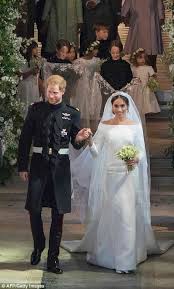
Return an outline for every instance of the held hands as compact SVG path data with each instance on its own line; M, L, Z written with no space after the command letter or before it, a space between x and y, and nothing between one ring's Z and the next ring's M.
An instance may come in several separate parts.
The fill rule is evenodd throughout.
M28 181L29 173L27 172L19 172L19 174L20 178L24 181Z
M86 140L89 139L89 138L92 134L92 132L90 128L83 128L83 129L79 131L76 137L75 141L77 142L81 142Z

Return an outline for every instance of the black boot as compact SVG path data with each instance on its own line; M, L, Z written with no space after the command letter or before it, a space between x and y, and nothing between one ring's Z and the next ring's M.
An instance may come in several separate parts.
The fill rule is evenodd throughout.
M63 272L64 271L60 268L59 263L59 261L57 257L48 257L47 262L47 271L50 272L57 274L62 274Z
M37 213L30 212L30 218L31 228L33 239L34 245L34 249L31 255L30 261L31 265L36 265L40 262L41 256L42 253L45 248L45 238L43 230L43 225L41 216L41 212Z
M42 251L43 253L44 247L42 250L37 248L35 249L34 249L31 255L31 257L30 261L31 265L36 265L40 262Z
M60 215L56 209L52 209L52 221L50 230L49 245L48 255L47 262L47 270L50 272L57 274L62 274L63 272L59 265L59 260L58 260L60 244L62 235L63 216L64 215Z

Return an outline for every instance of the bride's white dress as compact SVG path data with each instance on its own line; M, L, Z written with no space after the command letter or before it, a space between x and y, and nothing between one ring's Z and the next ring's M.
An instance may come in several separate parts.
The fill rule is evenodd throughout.
M88 253L87 256L87 260L92 263L105 267L120 270L131 270L136 268L136 264L141 261L146 259L147 254L144 235L143 233L142 226L136 229L136 204L138 207L138 195L136 196L135 177L136 171L129 173L128 174L125 162L117 158L114 154L118 151L125 145L132 144L136 145L141 153L142 154L141 148L138 143L138 131L136 125L116 125L118 126L100 124L99 130L99 134L91 150L92 155L95 157L99 156L101 149L104 159L101 164L105 167L105 172L98 181L101 182L98 184L91 184L89 199L89 203L88 205L90 209L89 215L90 219L89 226L81 244ZM100 188L100 194L96 193L97 191L96 185Z
M87 251L87 261L93 264L113 269L122 270L134 270L137 264L146 259L148 252L156 252L160 250L156 242L151 228L150 221L144 215L144 210L150 210L150 208L142 208L144 205L139 197L140 191L138 169L136 168L131 172L128 173L126 163L118 158L114 155L125 145L135 145L139 151L140 166L143 158L144 149L141 145L139 125L109 125L100 123L95 137L93 146L90 149L93 159L88 202L88 225L84 236L80 243L76 242L71 250L76 252Z

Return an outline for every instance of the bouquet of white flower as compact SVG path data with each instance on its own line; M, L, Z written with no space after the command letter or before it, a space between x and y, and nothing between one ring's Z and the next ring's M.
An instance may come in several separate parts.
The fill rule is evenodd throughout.
M117 155L115 156L122 160L126 162L126 163L129 161L133 160L138 156L139 152L137 148L133 145L127 145L123 146L115 155ZM135 165L129 165L127 164L127 167L128 171L132 171L135 167Z

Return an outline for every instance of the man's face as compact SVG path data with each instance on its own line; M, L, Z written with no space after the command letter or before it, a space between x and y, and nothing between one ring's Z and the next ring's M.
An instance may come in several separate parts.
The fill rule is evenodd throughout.
M50 104L54 104L55 105L62 102L62 97L64 93L64 91L62 90L60 90L59 85L50 85L52 84L48 85L47 90L47 99Z
M104 29L100 29L99 31L96 31L96 36L97 40L107 40L108 39L108 35L109 35L108 29L102 28Z

